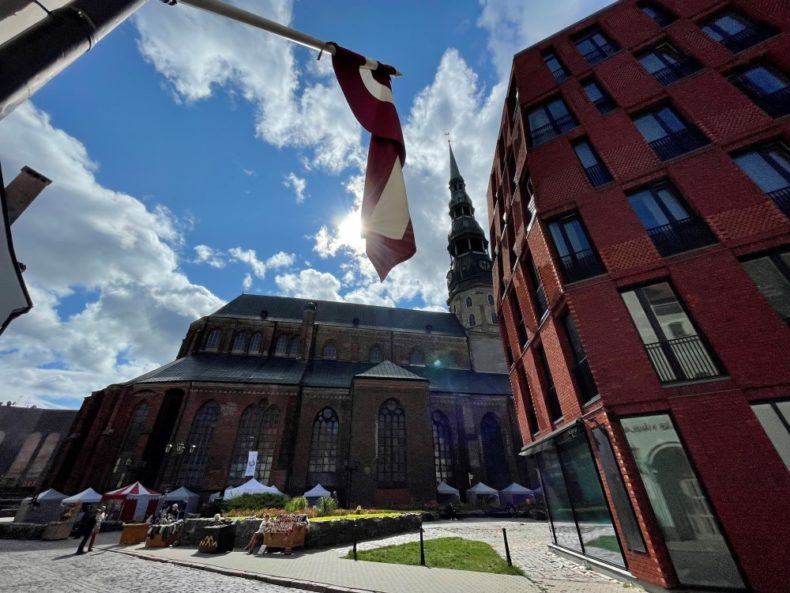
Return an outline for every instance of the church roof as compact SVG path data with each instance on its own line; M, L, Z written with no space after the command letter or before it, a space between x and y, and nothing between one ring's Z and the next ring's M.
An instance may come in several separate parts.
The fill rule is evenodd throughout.
M269 358L249 356L204 353L181 358L125 383L125 385L133 385L175 382L220 382L224 383L298 385L307 387L350 388L355 377L428 380L430 392L461 393L484 395L509 395L511 391L508 376L504 374L480 373L471 370L413 366L400 366L388 361L380 363L357 363L325 360L308 363L294 359L273 357Z
M316 315L315 320L319 323L353 326L355 318L359 327L387 328L396 330L425 332L428 325L433 333L463 337L465 335L463 327L452 313L426 311L341 302L314 300L286 297L243 294L225 305L211 316L218 317L249 317L260 319L265 310L267 319L302 321L305 307L311 304L315 304Z

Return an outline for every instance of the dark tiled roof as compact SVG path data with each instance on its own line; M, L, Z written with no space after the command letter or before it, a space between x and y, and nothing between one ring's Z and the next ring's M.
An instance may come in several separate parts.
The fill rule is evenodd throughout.
M511 387L507 374L481 373L470 370L438 368L429 366L423 367L410 367L408 369L430 381L430 391L435 392L465 393L476 394L511 394Z
M352 303L301 299L297 298L245 294L238 297L218 310L212 316L260 318L262 311L266 311L269 319L302 321L305 306L312 302L316 304L316 322L352 326L356 317L359 327L391 328L399 330L425 332L426 326L430 325L434 333L464 337L465 333L457 318L451 313L412 310L403 308L394 308Z
M153 383L185 381L280 384L295 385L300 383L307 364L297 360L284 358L265 358L216 354L199 354L179 359L133 380L128 384L143 383Z
M426 380L426 379L409 371L402 367L395 364L388 360L382 362L357 375L357 377L368 378L406 379L409 380Z
M373 365L370 363L355 363L326 360L313 361L309 366L302 382L303 386L316 387L329 387L350 388L354 377L358 374L367 370Z

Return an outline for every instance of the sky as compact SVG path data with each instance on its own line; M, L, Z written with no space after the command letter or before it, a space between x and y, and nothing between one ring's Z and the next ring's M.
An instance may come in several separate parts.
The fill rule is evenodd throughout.
M481 0L405 1L225 0L258 14L397 67L404 75L393 80L393 92L403 128L407 154L404 172L418 252L381 282L365 255L358 217L368 138L351 113L334 78L330 58L267 33L184 5L170 6L150 0L136 14L0 122L0 161L6 181L27 164L53 181L12 227L17 258L27 266L24 278L35 307L0 335L1 400L53 408L77 408L92 391L129 380L174 359L189 324L244 292L447 311L446 290L449 181L448 133L481 227L488 230L486 191L513 54L607 5L612 0Z

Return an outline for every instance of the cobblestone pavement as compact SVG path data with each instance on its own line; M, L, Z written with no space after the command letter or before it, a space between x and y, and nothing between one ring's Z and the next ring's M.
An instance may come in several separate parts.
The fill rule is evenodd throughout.
M196 593L204 591L214 593L305 593L300 589L287 588L262 582L224 575L198 569L144 560L94 547L94 551L81 556L74 556L77 543L74 539L56 542L0 540L0 593ZM117 532L112 538L117 541Z

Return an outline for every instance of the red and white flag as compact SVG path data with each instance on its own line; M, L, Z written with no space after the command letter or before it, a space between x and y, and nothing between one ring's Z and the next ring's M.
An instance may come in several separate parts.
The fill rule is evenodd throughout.
M2 173L0 171L0 335L13 319L29 311L32 307L32 303L28 294L14 250L6 199L6 193L3 183Z
M376 62L334 44L336 51L333 58L333 65L339 84L355 116L362 126L371 133L362 207L362 231L366 241L366 253L383 281L394 266L412 257L416 251L415 239L409 211L402 169L405 162L405 146L398 115L393 100L390 79L397 71L393 67Z

